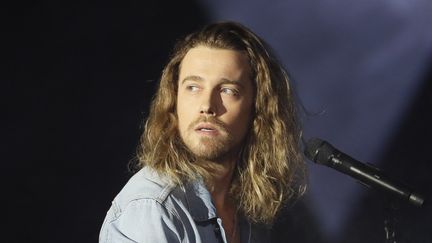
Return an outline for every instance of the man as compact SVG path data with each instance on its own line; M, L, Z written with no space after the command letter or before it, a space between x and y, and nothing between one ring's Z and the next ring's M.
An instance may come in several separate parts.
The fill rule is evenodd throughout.
M297 177L304 169L299 144L300 133L296 120L293 98L285 71L270 54L259 37L242 25L231 22L210 24L201 30L191 34L177 44L170 60L164 69L156 95L142 137L138 155L140 170L130 180L114 200L112 206L108 212L100 233L100 242L230 242L269 242L266 226L271 225L276 215L287 200L296 194Z

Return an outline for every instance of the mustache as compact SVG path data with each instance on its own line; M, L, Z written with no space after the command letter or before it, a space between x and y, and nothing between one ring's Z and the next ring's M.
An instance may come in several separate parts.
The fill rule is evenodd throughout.
M225 123L213 117L208 117L204 116L202 117L201 117L192 122L188 127L189 130L193 130L198 124L203 122L207 123L211 123L213 125L218 129L224 132L227 132L228 130L226 127Z

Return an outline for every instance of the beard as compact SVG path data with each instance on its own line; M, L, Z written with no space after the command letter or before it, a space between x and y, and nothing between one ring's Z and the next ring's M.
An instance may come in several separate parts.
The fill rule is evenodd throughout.
M218 161L223 159L232 154L234 147L234 142L232 136L226 128L224 123L214 118L210 117L204 117L198 119L190 124L188 127L186 134L181 134L181 138L183 142L193 155L199 160L214 161ZM206 122L211 123L217 128L218 132L217 137L201 135L196 134L195 127L199 122Z
M214 139L216 138L202 137L198 141L190 142L184 141L189 149L194 155L196 157L201 160L216 161L220 160L226 157L230 154L232 148L230 136L225 137L227 138L220 138Z

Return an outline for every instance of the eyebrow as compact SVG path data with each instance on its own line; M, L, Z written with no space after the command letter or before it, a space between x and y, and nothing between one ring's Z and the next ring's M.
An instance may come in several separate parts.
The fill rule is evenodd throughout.
M181 84L182 83L183 84L185 82L189 80L192 81L198 81L200 82L204 80L202 77L195 75L191 75L186 77L182 80Z
M205 80L201 77L196 75L191 75L184 78L181 83L183 84L184 83L187 81L194 81L201 82ZM224 78L221 79L221 84L230 84L237 85L241 87L245 87L244 86L240 81L235 80L231 80Z

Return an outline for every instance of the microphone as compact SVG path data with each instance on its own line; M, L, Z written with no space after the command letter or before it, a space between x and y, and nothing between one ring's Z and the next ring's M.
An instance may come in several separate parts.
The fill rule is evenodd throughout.
M383 175L378 169L367 164L362 163L354 159L333 147L330 143L317 138L312 138L306 142L304 152L307 158L316 163L328 166L350 176L371 187L375 187L412 204L418 207L422 206L424 202L424 197L405 187L391 180Z

